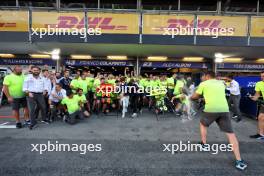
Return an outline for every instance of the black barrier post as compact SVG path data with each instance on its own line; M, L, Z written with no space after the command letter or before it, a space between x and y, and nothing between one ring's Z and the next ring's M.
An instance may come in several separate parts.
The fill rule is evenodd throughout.
M32 34L31 36L32 32L32 7L29 7L28 16L29 25L28 26L29 30L28 28L29 39L29 42L32 43Z

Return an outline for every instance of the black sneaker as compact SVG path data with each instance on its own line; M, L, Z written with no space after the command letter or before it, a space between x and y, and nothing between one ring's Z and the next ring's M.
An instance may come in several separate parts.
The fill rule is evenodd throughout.
M255 135L251 135L250 138L252 138L259 139L264 138L264 135L256 134Z
M235 167L240 170L245 170L247 168L247 164L242 160L236 160L236 162Z
M29 129L31 130L37 127L36 123L35 125L30 124L32 125L29 125Z
M208 151L208 149L204 143L202 142L199 143L201 147L201 151Z
M17 130L18 129L22 128L22 123L21 122L17 122L16 125Z
M50 121L48 120L42 120L41 123L50 124Z
M30 120L26 120L24 123L24 126L29 126L31 124Z

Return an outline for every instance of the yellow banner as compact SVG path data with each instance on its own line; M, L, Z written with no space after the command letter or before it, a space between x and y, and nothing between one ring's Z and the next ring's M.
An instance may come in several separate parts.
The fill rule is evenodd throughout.
M251 29L250 33L252 37L264 37L264 17L252 17L251 20Z
M0 31L22 31L20 32L28 31L28 12L24 11L0 11Z
M161 15L145 14L143 17L143 34L147 34L164 35L170 35L167 33L172 32L170 29L174 29L179 27L180 26L184 27L189 26L193 26L194 16L192 15ZM191 35L193 34L188 34Z
M197 26L198 30L200 28L204 29L202 33L196 33L199 35L207 35L206 31L208 29L210 36L214 36L217 32L218 34L218 36L231 36L229 37L236 36L247 36L247 17L235 16L211 16L199 15L198 17Z
M88 28L95 29L95 28L100 29L101 33L105 33L130 34L139 34L138 24L139 16L135 14L124 14L102 13L88 13ZM84 13L75 12L73 13L67 13L45 12L33 12L32 16L33 23L32 27L36 29L45 28L61 28L74 30L77 29L81 29L85 28Z

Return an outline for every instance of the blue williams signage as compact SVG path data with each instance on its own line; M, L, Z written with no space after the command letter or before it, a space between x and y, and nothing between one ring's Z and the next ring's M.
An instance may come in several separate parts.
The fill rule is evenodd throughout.
M133 62L129 61L107 61L91 60L78 60L66 59L65 62L66 65L69 66L132 66L134 65Z
M251 70L264 70L264 64L249 64L233 63L219 63L221 64L217 64L217 68L220 69L236 69Z
M54 61L50 59L36 59L22 58L18 58L10 59L12 58L9 58L5 59L0 59L0 65L56 65L55 61Z
M203 68L205 69L210 68L210 64L206 63L197 63L181 62L143 62L142 64L141 62L141 67L160 68Z

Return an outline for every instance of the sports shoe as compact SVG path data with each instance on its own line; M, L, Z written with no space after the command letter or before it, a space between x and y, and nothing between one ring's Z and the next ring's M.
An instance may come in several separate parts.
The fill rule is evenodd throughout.
M252 138L259 139L264 138L264 135L256 134L255 135L251 135L250 138Z
M41 123L50 124L50 121L48 120L42 120Z
M236 160L235 167L240 170L245 170L247 168L247 164L242 160Z
M125 118L125 113L123 111L122 116L122 118Z
M137 117L137 113L133 113L131 117L133 118Z
M16 125L17 130L18 129L22 128L22 126L21 122L17 122Z
M24 126L29 126L31 124L30 120L26 120L24 123Z
M232 116L232 119L237 119L238 117L239 116L236 115Z
M29 125L29 129L31 130L37 127L36 123L35 125L30 124L32 125Z

